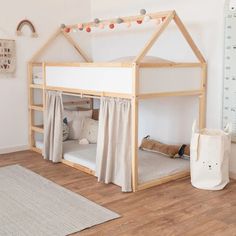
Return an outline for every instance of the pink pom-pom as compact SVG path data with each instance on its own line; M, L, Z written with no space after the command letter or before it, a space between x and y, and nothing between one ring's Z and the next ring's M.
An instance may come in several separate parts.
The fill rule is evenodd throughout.
M100 29L104 29L104 24L100 23L99 26Z
M81 24L78 24L78 28L79 30L83 30L83 24L79 23Z
M68 27L67 27L63 30L67 33L69 33L71 29Z
M130 28L131 26L131 22L127 22L126 24L127 28Z
M86 32L90 33L91 32L91 28L89 27L90 26L86 27Z
M115 26L112 22L109 26L110 29L114 29Z

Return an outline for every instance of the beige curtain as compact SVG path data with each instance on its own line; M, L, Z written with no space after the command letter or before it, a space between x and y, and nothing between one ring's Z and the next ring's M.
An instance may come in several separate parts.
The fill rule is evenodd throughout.
M60 162L62 158L62 140L63 134L62 129L63 121L63 109L62 94L61 92L47 91L46 94L46 109L44 119L44 146L43 153L44 159L50 160L51 161L55 163Z
M102 98L100 106L99 125L98 137L97 150L97 155L96 159L97 163L96 174L98 178L98 181L101 181L105 183L113 183L121 186L123 192L127 192L132 191L131 180L131 113L131 102L127 100L108 98Z

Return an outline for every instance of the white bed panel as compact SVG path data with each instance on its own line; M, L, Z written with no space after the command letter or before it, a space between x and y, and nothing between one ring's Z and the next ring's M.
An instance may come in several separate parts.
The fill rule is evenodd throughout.
M151 93L165 92L180 91L195 90L199 90L201 85L201 68L141 68L140 71L140 94Z
M54 66L46 66L46 85L48 86L69 88L94 91L101 92L122 93L131 94L132 92L132 68L122 67L86 67Z

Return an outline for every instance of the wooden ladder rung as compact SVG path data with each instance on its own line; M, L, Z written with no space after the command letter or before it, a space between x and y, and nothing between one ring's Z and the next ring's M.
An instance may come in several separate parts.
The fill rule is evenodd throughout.
M31 130L38 133L44 133L44 130L43 125L34 125L36 126L31 126Z
M31 104L30 109L38 111L42 111L43 113L44 109L42 104L38 104L36 105L32 105Z
M30 84L30 88L41 89L43 89L43 85L41 84Z

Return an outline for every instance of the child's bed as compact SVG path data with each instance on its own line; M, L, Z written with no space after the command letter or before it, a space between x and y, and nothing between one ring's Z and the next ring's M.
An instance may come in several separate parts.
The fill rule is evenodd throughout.
M181 158L173 159L170 158L161 154L155 153L139 150L139 182L140 184L167 176L178 173L184 171L189 171L189 161ZM96 166L96 152L97 144L79 145L77 140L72 140L64 142L63 146L64 154L64 160L68 161L74 164L78 164L95 172ZM38 141L37 140L36 145L38 148L42 148L42 142Z

